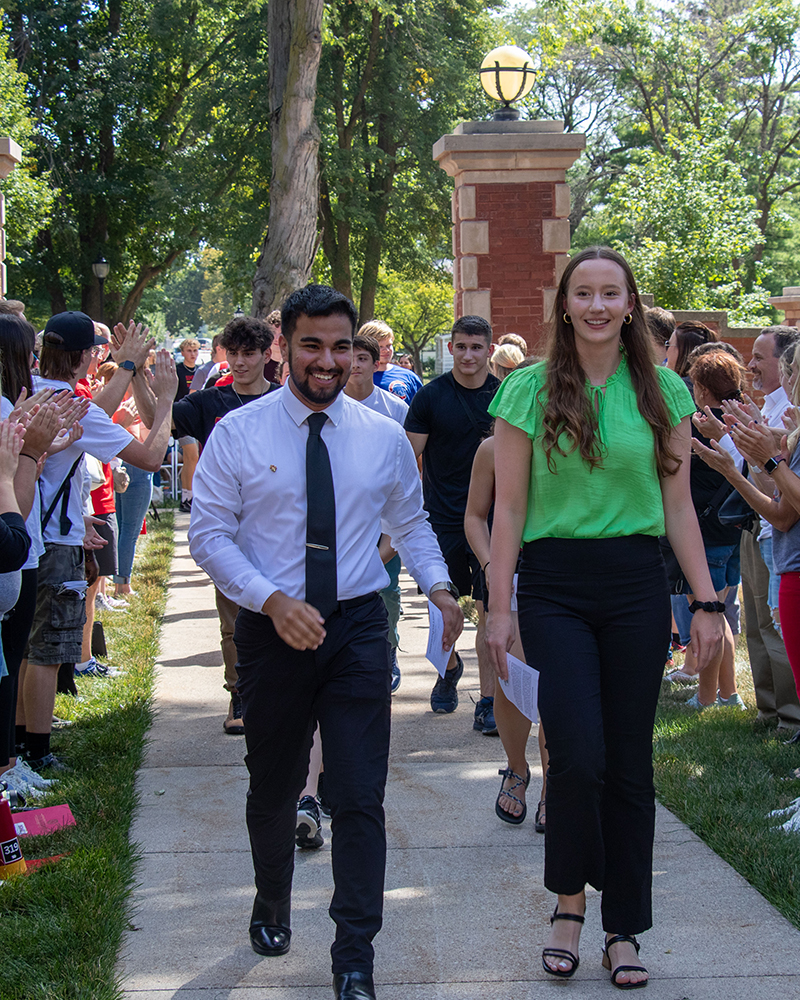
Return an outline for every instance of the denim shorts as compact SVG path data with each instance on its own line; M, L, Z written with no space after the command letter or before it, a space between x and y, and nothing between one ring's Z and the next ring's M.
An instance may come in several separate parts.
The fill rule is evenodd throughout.
M741 579L740 566L740 541L734 545L720 546L705 546L705 552L713 586L715 591L719 592L728 587L738 586Z

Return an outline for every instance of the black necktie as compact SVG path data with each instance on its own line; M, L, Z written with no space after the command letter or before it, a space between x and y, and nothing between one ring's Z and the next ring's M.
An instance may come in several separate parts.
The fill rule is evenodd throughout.
M321 430L328 416L323 412L316 412L308 417L309 436L307 442L306 461L307 510L306 561L306 601L317 609L325 619L335 609L338 600L336 554L335 500L331 467L327 448L321 437Z

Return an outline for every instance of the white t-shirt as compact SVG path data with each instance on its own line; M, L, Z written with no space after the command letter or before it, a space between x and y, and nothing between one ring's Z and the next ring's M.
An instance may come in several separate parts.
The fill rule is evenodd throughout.
M38 486L34 491L33 504L30 512L26 520L26 529L31 540L28 558L22 569L38 568L39 557L44 553L44 545L42 540L40 492ZM0 400L0 419L6 419L13 410L13 403L4 396Z
M43 533L43 542L77 546L82 545L85 532L83 519L84 453L88 452L101 462L108 463L134 440L127 430L113 423L110 417L93 402L88 413L82 420L83 434L80 439L64 451L47 458L39 482L43 512L47 511L60 487L69 474L76 460L81 459L71 479L67 509L67 516L72 523L68 534L61 535L60 522L62 499L59 500ZM44 388L71 389L68 383L34 376L34 391Z
M398 396L379 387L375 386L370 396L360 401L363 405L367 406L375 411L391 418L403 425L408 411L408 404Z

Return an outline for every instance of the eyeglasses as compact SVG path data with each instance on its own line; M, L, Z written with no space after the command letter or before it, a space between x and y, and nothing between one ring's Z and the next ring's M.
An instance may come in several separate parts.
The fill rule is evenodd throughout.
M97 357L102 355L105 349L105 346L96 346L91 348L92 357L93 356Z
M664 342L664 345L665 349L669 349L671 345L671 338Z

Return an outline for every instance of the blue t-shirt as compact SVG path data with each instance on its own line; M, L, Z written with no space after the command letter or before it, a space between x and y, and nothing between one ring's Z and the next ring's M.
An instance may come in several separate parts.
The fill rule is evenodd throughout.
M373 380L376 385L385 390L392 393L409 404L418 390L422 388L422 382L415 372L397 365L389 364L386 371L378 371L374 373Z

